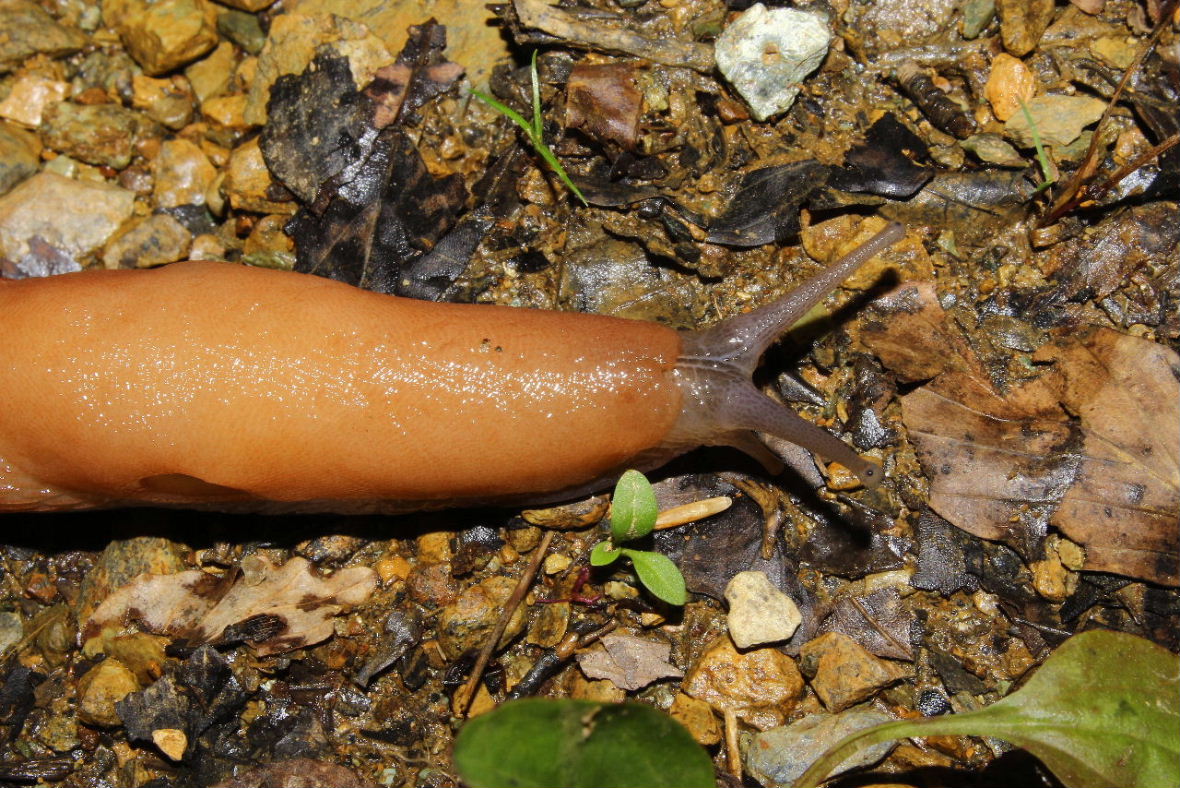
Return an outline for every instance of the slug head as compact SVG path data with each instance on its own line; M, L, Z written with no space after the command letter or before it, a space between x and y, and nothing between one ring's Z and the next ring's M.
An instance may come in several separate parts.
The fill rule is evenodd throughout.
M681 333L682 349L675 373L682 392L682 412L666 443L674 446L731 445L749 454L774 471L781 468L782 463L754 434L761 431L786 440L851 469L866 487L874 487L881 481L881 466L863 458L835 436L801 418L794 411L764 395L751 383L751 376L768 347L857 268L904 237L905 231L901 224L891 223L874 237L805 282L782 299L748 313L738 315L701 330Z

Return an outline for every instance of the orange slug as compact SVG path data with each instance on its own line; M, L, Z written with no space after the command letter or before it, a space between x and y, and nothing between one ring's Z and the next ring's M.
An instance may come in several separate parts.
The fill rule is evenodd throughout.
M313 276L213 262L184 262L149 271L95 271L0 283L0 402L0 511L55 510L147 504L262 511L403 511L475 502L558 501L606 484L626 467L651 469L698 445L733 445L766 461L773 457L753 433L771 433L852 468L865 484L877 484L881 470L834 437L756 390L749 378L767 346L857 267L904 235L895 223L776 303L698 331L684 332L634 320L497 306L433 303L376 294Z

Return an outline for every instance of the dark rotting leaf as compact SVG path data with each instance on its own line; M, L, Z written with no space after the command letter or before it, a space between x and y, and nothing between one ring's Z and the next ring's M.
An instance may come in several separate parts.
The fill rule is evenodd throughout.
M850 192L865 192L895 199L904 199L912 196L934 176L934 170L916 163L929 161L929 153L925 143L906 127L891 113L886 113L867 130L864 143L854 147L846 154L844 167L833 173L830 183L834 188Z
M724 213L710 223L706 242L738 247L753 247L772 243L783 244L795 237L799 230L799 209L812 194L826 185L832 168L811 159L797 162L754 170L744 176L736 193Z

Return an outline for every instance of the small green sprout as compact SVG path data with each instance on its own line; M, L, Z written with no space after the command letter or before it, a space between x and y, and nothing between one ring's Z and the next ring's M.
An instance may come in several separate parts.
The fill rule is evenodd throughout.
M550 167L558 177L585 206L589 205L583 194L573 182L557 158L543 138L543 125L537 63L537 50L533 51L531 64L532 100L533 117L531 122L514 110L481 91L473 90L472 94L501 114L509 118L525 132L534 149Z
M1057 169L1049 159L1045 149L1036 123L1024 100L1019 100L1021 110L1026 121L1029 125L1029 129L1033 142L1038 163L1042 173L1042 181L1036 188L1033 194L1038 194L1053 185L1057 179Z
M596 545L591 552L590 561L594 567L608 566L623 555L630 560L642 585L656 597L671 605L682 606L687 600L685 581L678 567L666 556L657 552L618 547L619 543L637 540L646 536L654 529L659 512L653 488L643 474L634 470L627 470L619 480L614 491L610 518L612 535L610 539Z

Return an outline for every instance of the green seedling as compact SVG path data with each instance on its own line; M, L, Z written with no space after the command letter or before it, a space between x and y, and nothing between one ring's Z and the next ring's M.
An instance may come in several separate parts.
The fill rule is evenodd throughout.
M1019 102L1024 117L1029 126L1029 131L1032 138L1037 160L1042 173L1042 182L1035 188L1034 195L1046 190L1057 181L1057 170L1047 155L1037 124L1022 98Z
M509 118L524 131L535 150L565 185L585 206L589 205L583 194L573 182L557 158L543 138L543 125L537 63L537 53L534 49L531 61L532 103L533 115L532 121L527 120L518 112L481 91L473 90L472 94L501 114Z
M678 567L666 556L657 552L621 547L617 545L646 537L654 529L659 512L653 488L643 474L634 470L627 470L619 480L614 491L610 518L612 538L596 545L591 552L590 561L594 567L608 566L623 555L630 560L641 584L656 597L671 605L682 606L687 600L685 581Z

